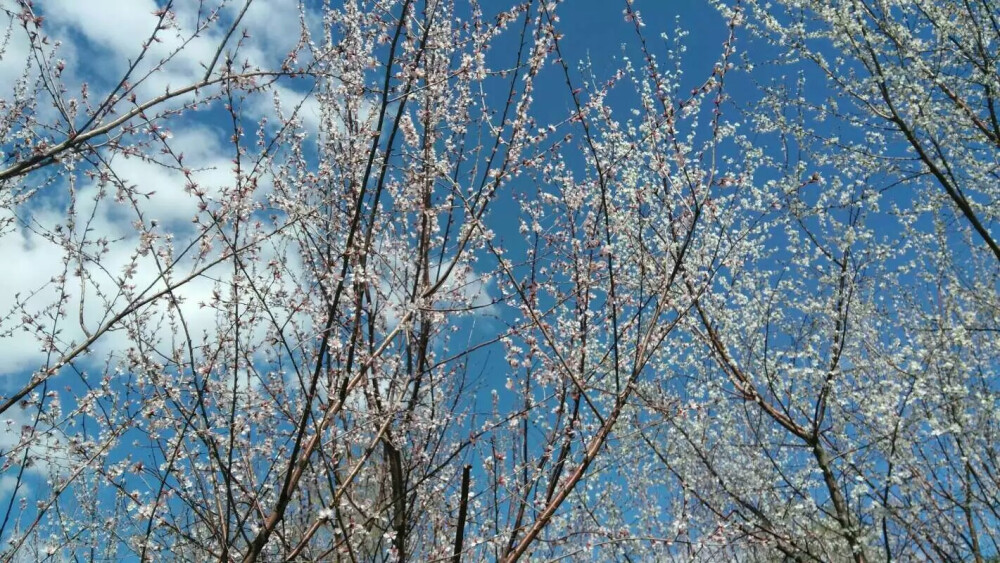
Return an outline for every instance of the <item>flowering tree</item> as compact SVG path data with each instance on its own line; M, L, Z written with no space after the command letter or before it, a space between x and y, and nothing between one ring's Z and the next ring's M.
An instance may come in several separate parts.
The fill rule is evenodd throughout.
M718 287L697 302L693 329L709 361L695 369L693 390L704 399L690 402L688 414L665 422L661 441L650 446L705 516L700 534L717 530L727 543L766 560L985 560L997 554L996 367L997 262L996 230L996 58L988 46L997 40L996 7L987 2L848 2L833 3L748 2L720 7L732 17L745 17L760 50L781 53L771 61L748 50L746 69L778 67L789 75L761 80L762 94L751 115L761 159L758 178L777 209L757 247Z
M106 29L70 4L1 3L8 25L0 72L12 86L2 93L1 249L14 265L0 323L4 348L0 488L4 560L67 558L156 560L175 553L210 560L718 560L987 559L997 551L996 377L997 247L994 239L996 158L994 18L986 3L815 6L722 4L721 48L696 80L682 73L685 32L675 29L665 52L648 39L647 23L631 1L622 3L627 44L612 70L571 60L557 3L530 0L505 9L479 2L390 0L271 6L271 0L137 3L134 33ZM100 74L87 65L96 52L129 53ZM801 66L791 80L753 70L775 63ZM791 55L764 63L767 40ZM826 80L821 100L805 84ZM731 86L752 77L760 90Z
M22 430L5 451L6 469L15 473L3 526L9 555L81 552L150 559L167 549L222 559L307 556L322 559L330 553L451 553L450 483L473 436L453 430L469 403L464 398L466 353L449 356L451 332L471 310L487 307L473 263L487 231L481 220L490 202L541 139L529 137L527 111L533 77L544 59L547 32L525 7L489 20L473 5L460 15L443 3L419 7L408 1L376 6L347 4L318 14L302 6L298 40L271 71L240 24L252 2L237 9L168 4L155 12L153 31L116 86L94 103L89 85L69 86L55 45L42 30L58 13L40 14L26 1L10 9L9 36L23 37L31 56L5 107L7 238L22 236L61 255L61 271L27 295L15 295L4 322L7 338L24 328L41 342L45 358L7 394L2 408ZM504 61L512 86L502 118L475 93L493 73L482 58L487 45L514 25L523 45L517 60ZM184 58L203 74L188 86L157 92L167 74L190 74ZM190 129L195 110L225 134L228 144ZM114 228L117 213L129 216L134 234ZM151 176L164 184L150 190Z

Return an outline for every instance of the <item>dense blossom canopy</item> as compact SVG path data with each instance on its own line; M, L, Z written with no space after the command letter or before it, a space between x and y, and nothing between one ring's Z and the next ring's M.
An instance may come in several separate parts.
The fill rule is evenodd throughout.
M584 0L527 0L507 6L473 0L135 0L0 0L0 261L0 556L1 560L620 561L990 561L1000 557L1000 10L995 0L705 0L701 10L717 52L691 54L685 24L647 17L643 0L619 0L619 21L601 23L622 41L620 52L582 55L570 45L577 30L559 17L586 8Z

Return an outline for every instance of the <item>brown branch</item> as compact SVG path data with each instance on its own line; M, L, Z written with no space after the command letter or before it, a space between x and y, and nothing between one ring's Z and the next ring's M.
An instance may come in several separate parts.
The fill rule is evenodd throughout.
M471 465L466 464L463 469L461 488L461 493L458 520L456 527L456 534L452 559L452 563L460 563L463 546L464 536L464 531L466 520L469 491Z

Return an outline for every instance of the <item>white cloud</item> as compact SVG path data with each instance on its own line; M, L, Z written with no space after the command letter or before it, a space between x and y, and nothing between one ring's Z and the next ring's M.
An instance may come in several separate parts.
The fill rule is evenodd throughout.
M0 29L0 33L10 35L0 35L0 41L6 41L0 44L2 51L0 58L0 84L13 86L22 75L28 58L30 46L27 38L18 25L16 20L11 20L8 25ZM3 2L0 7L11 10L15 8L7 2ZM0 96L6 96L9 92L3 91Z
M133 225L138 216L128 202L113 202L115 187L108 187L109 194L100 198L98 185L90 181L77 187L77 237L93 241L102 238L108 239L107 253L100 257L101 266L87 265L91 277L82 296L79 278L73 276L76 264L64 265L65 249L45 235L64 228L68 203L59 196L69 191L65 185L53 189L55 196L20 209L19 214L32 228L16 228L0 235L0 254L7 266L5 275L0 277L0 358L0 374L11 374L40 368L45 359L38 336L31 326L23 322L24 315L38 315L58 301L60 286L52 281L67 272L69 280L64 310L68 317L58 322L62 342L80 342L86 337L78 323L81 316L87 330L94 330L106 320L109 308L119 310L127 304L119 298L111 307L98 295L113 296L118 293L118 280L139 244L139 236ZM135 158L117 158L111 166L125 185L135 185L140 193L152 195L138 197L137 202L147 225L156 220L160 225L155 232L172 234L181 248L200 233L190 220L198 214L199 199L185 190L186 178L182 172ZM222 187L233 182L232 166L212 129L198 125L178 130L171 142L176 151L185 153L185 161L194 170L193 177L206 192L209 199L216 198ZM201 331L214 321L211 312L193 305L210 298L215 281L198 277L176 292L193 304L184 307L185 316ZM158 271L151 255L141 261L135 280L136 288L145 288L157 277ZM94 351L109 351L127 343L124 333L114 333L99 340ZM14 219L11 209L1 209L0 221ZM174 277L182 277L191 267L183 262Z
M301 34L298 8L294 3L276 0L258 0L252 3L234 32L226 36L243 7L245 2L205 2L201 0L179 0L173 3L173 28L160 30L133 78L140 77L163 62L163 67L149 77L148 93L160 93L168 84L176 88L198 80L222 47L219 65L226 54L240 48L235 57L237 62L247 61L253 66L276 69L298 42ZM75 34L84 38L94 48L104 53L99 65L92 70L106 80L116 81L130 61L135 60L156 29L159 8L153 0L47 0L44 5L45 17L55 25L57 37L69 40ZM254 31L244 38L243 29ZM217 19L209 20L209 14L217 14Z
M45 260L40 257L51 256L52 248L44 239L27 230L18 230L0 237L0 253L5 263L5 273L0 279L0 329L0 374L12 374L31 365L37 366L44 361L44 354L37 339L30 326L23 324L21 311L14 309L15 300L27 300L41 308L54 300L53 289L46 287L49 281L61 273L61 263L57 260ZM7 210L3 210L0 219L9 218L12 214Z
M99 66L86 69L96 75L82 78L102 80L109 84L116 83L131 61L137 60L144 46L151 38L158 22L157 5L151 0L132 0L125 2L114 0L47 0L43 8L47 19L55 28L54 34L68 44L75 35L84 38L94 50L101 54ZM216 31L214 26L197 37L191 38L199 23L197 15L180 12L177 19L180 28L157 31L155 42L150 44L143 63L139 65L132 77L133 83L163 62L163 67L151 76L146 88L149 93L161 93L166 86L180 87L197 79L204 71L201 66L211 60L222 37L222 32Z
M130 304L120 293L121 275L132 262L141 239L133 224L138 217L129 202L115 202L113 186L103 198L94 182L78 186L76 239L107 239L107 251L100 256L100 264L84 262L89 275L84 285L74 272L77 268L76 252L66 252L50 234L67 230L66 202L51 198L20 210L21 220L28 220L33 228L15 228L0 236L0 254L11 271L0 279L0 362L0 375L7 379L1 385L9 389L23 386L25 374L43 367L45 360L40 337L51 331L53 305L62 299L62 316L58 322L60 348L64 350L83 341L107 321ZM160 222L153 232L173 235L175 253L197 241L207 221L201 213L202 225L194 225L190 220L198 214L198 199L184 190L185 179L182 173L136 159L118 159L112 166L126 185L136 184L138 193L154 193L137 201L147 226L154 219ZM203 335L216 334L217 312L200 304L212 302L217 289L222 294L233 268L231 261L218 265L173 291L182 302L179 309L196 345ZM176 147L189 152L192 166L205 169L193 175L206 190L208 198L216 198L221 187L233 184L232 164L207 129L191 128L180 131L173 140ZM165 288L152 252L138 259L131 283L138 292L149 288L147 295ZM111 353L119 356L135 342L127 330L116 330L103 335L90 347L89 360L99 361ZM303 267L294 255L281 260L288 274L282 281L290 291ZM174 336L166 322L152 322L153 332L143 336L167 346ZM178 281L200 267L185 257L177 263L171 277ZM165 318L168 306L165 298L147 308L154 318ZM275 250L267 243L260 248L258 256L264 264L275 258ZM40 333L22 319L37 315L46 332ZM269 182L264 178L254 196L260 200L269 192ZM258 327L256 333L244 333L250 339L261 339L264 329ZM0 210L0 221L13 218L11 210ZM66 272L68 282L63 286L52 281ZM215 245L214 257L226 249L221 243Z
M255 0L247 11L242 21L242 27L252 31L249 44L250 50L247 54L251 61L259 65L276 66L295 47L301 37L301 25L299 8L296 3L285 0ZM237 12L243 8L243 1L229 4L230 17L235 17ZM306 18L318 27L311 31L315 34L321 32L321 23L324 19L315 16Z
M0 478L0 498L7 498L14 493L15 488L17 485L17 478L12 475L5 475ZM30 488L25 484L23 482L18 492L23 496L29 496Z
M297 110L296 117L301 121L301 125L312 138L316 139L321 126L321 105L314 93L294 89L277 83L272 89L274 95L269 96L255 96L251 101L250 109L256 118L266 117L275 123L278 115L275 104L274 94L278 97L281 114L287 118L291 116L293 112Z
M48 424L44 422L35 423L35 410L18 407L10 409L4 413L4 418L0 420L0 449L3 453L3 463L19 467L27 451L26 473L46 477L65 474L71 469L73 461L66 436L63 429L54 429ZM0 489L8 487L12 490L16 480L12 483L5 478L10 476L6 474L4 479L0 479Z
M137 54L139 49L155 28L157 17L153 14L158 8L153 0L131 0L127 2L121 2L117 0L89 0L85 2L74 0L46 0L44 7L44 15L49 22L68 27L81 34L93 43L121 54Z
M0 233L0 255L10 271L0 278L0 388L21 388L25 373L39 369L46 362L38 332L23 323L24 316L41 315L62 299L58 340L62 348L80 341L128 303L119 294L119 279L141 241L132 224L138 217L128 203L114 203L114 187L108 187L109 195L101 197L94 182L80 178L76 193L77 211L76 238L110 240L99 266L87 265L91 277L84 284L73 274L77 257L54 241L55 228L65 226L68 188L63 184L51 185L45 194L16 210L31 226ZM47 0L36 5L45 15L44 31L64 43L59 56L79 56L81 64L67 64L66 82L91 83L92 99L100 100L141 50L156 25L158 4L152 0ZM156 232L174 235L174 249L182 249L200 233L191 221L199 212L199 199L184 189L188 179L182 172L140 159L117 156L109 163L121 180L143 194L138 202L146 224L157 220ZM222 187L233 184L232 149L224 142L229 133L198 112L171 123L171 149L184 155L184 163L209 200L217 200ZM277 0L255 0L229 46L240 40L242 27L253 31L239 55L263 66L277 66L300 39L299 11L296 4ZM200 78L244 2L224 2L221 19L188 43L141 87L140 96L160 94L167 83L176 88ZM198 0L175 0L177 29L162 30L133 77L139 78L174 52L204 21L198 12L220 4ZM188 282L175 293L184 299L181 309L194 337L215 333L216 311L198 305L210 301L215 288L231 269L231 264ZM319 102L299 89L299 83L275 85L285 112L302 103L299 116L309 134L317 135L321 126ZM124 330L104 334L91 348L89 357L96 359L110 352L120 353L132 343ZM16 77L28 52L25 36L15 33L0 70ZM274 117L273 98L265 92L248 100L247 118ZM151 255L140 260L133 284L138 288L146 288L159 275ZM291 286L303 266L294 258L283 258ZM263 197L269 191L269 178L263 177L254 197ZM180 263L175 279L192 271L190 261ZM13 219L13 212L0 204L0 221ZM265 247L261 256L266 263L273 251ZM53 281L65 273L68 281L64 286ZM165 322L157 336L170 337ZM51 316L39 320L51 330ZM154 305L162 316L166 303ZM167 163L168 155L152 155Z

